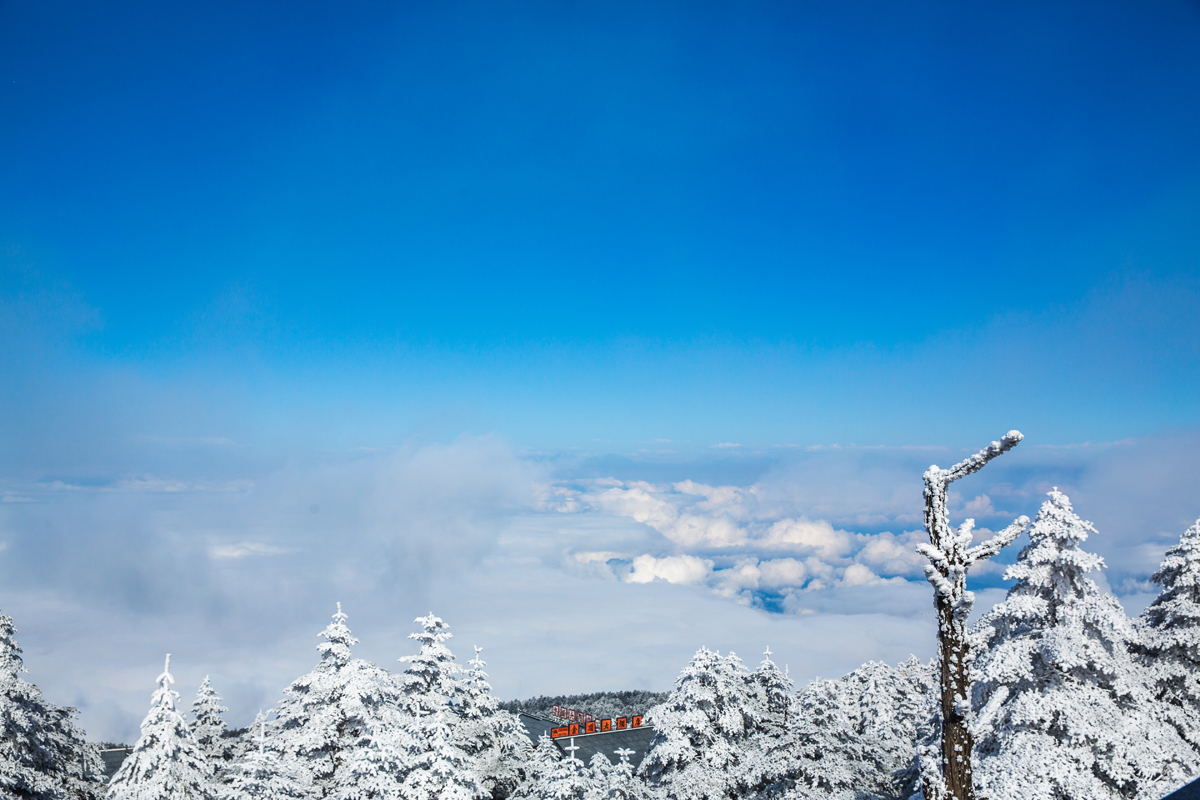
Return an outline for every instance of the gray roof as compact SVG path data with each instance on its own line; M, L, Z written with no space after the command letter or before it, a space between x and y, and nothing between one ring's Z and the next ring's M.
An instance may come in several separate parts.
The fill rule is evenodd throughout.
M542 734L549 736L552 728L560 726L561 722L537 715L533 715L522 712L517 715L524 726L527 734L534 745L536 747Z
M132 748L115 748L111 749L100 750L100 754L103 761L106 779L111 780L127 756L132 752Z
M616 751L620 749L632 750L629 760L636 770L655 735L655 730L647 725L641 727L567 737L554 738L554 743L566 756L574 752L574 757L586 763L598 752L603 752L610 761L615 764L622 760ZM535 747L543 732L549 737L551 729L563 726L564 722L520 712L519 717ZM572 751L566 749L572 744L579 749Z
M642 727L569 737L559 737L553 741L565 755L572 755L567 746L573 745L579 749L573 752L575 757L587 764L597 752L602 752L614 764L622 760L615 750L626 749L634 751L628 757L635 770L641 762L655 734L653 727L643 726Z
M1166 796L1163 800L1200 800L1200 780L1196 780L1186 785Z

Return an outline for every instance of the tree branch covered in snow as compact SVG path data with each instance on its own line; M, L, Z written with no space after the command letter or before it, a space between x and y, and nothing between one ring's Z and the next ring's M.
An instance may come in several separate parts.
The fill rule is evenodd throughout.
M1029 521L1023 516L991 539L972 547L974 519L967 519L956 530L949 525L947 494L950 483L979 471L990 461L1017 445L1024 436L1014 430L977 453L948 469L931 466L924 475L925 525L930 541L917 547L929 561L924 574L934 589L938 623L940 695L939 713L940 747L926 749L922 759L922 781L926 800L974 800L975 794L971 763L973 740L969 724L970 670L972 657L966 627L974 599L974 594L966 590L966 576L971 566L998 553L1001 548L1012 542Z

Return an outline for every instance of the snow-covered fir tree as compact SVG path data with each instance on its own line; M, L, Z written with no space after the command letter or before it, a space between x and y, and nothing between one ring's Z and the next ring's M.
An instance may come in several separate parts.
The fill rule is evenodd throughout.
M980 621L972 636L980 654L973 698L976 743L975 779L984 797L1089 798L1156 798L1190 778L1191 749L1161 717L1130 647L1136 644L1136 631L1118 602L1085 576L1104 567L1102 558L1080 547L1096 529L1075 514L1067 497L1055 489L1028 528L1030 540L1004 578L1017 580L1005 599Z
M417 748L405 738L406 734L405 727L401 724L366 728L360 733L354 749L348 753L341 766L336 793L330 795L340 800L373 800L377 798L398 798L402 796L403 782L413 763L413 753Z
M469 747L458 728L465 698L459 678L461 671L446 643L453 635L442 620L431 613L415 620L422 629L408 636L421 644L418 653L399 659L407 665L398 680L404 711L402 742L410 748L409 770L403 781L403 792L406 799L434 797L439 790L455 797L483 797L484 793L475 770L477 762L464 746ZM476 692L477 702L482 697Z
M409 638L415 640L421 645L418 654L403 657L398 660L407 665L398 681L403 695L405 707L416 717L439 710L445 705L458 702L460 669L446 642L454 636L443 621L431 613L415 620L421 627L420 631L409 634Z
M732 652L724 658L715 652L702 647L675 681L675 687L666 701L647 712L646 721L655 728L655 736L638 770L653 785L660 787L669 798L704 800L730 797L735 791L748 749L748 740L761 723L761 714L752 692L749 676L742 662Z
M1161 587L1161 593L1142 614L1144 637L1142 662L1152 684L1156 699L1165 704L1163 711L1183 737L1195 748L1200 750L1200 519L1184 532L1178 544L1169 549L1159 569L1151 579Z
M521 783L516 788L513 797L522 800L528 800L539 797L539 791L543 781L555 767L562 758L561 754L551 738L546 733L542 733L529 759L525 764Z
M372 741L361 737L368 731L381 739L390 736L400 725L400 697L390 673L365 660L352 658L351 647L357 642L346 625L347 616L341 610L340 603L332 621L320 635L327 640L317 646L321 659L312 672L296 680L286 689L284 698L276 710L278 729L267 745L286 758L292 758L309 772L320 797L338 795L344 787L339 781L342 766L351 761L355 751Z
M874 793L884 796L892 794L907 798L917 789L916 784L906 786L903 781L917 777L899 775L911 765L916 753L915 743L928 723L931 707L931 694L937 687L934 663L921 663L913 656L893 668L882 662L869 662L838 680L840 698L849 723L855 735L872 740L881 769L872 784Z
M248 752L232 766L226 783L219 789L218 800L310 800L315 794L308 772L266 747L266 718L260 711L251 730L257 740L257 747Z
M916 790L916 773L912 771L918 729L929 719L929 696L933 688L933 668L912 658L895 668L872 661L838 680L814 680L794 699L787 728L780 736L761 738L739 775L743 793L749 796L777 796L804 798L910 797Z
M0 796L26 798L33 800L92 800L102 794L103 769L97 749L84 741L84 733L73 724L74 709L54 706L44 700L38 688L21 677L25 669L15 637L16 631L10 616L0 614Z
M567 747L569 752L568 756L554 762L539 779L535 792L532 796L542 800L590 800L588 794L594 794L597 786L592 770L569 749L575 747L572 741Z
M593 767L593 773L596 786L597 797L607 800L656 800L661 795L637 775L627 757L632 752L626 751L618 762L605 770L603 781L597 773L595 764Z
M754 700L759 710L758 727L754 734L770 737L779 737L786 731L788 714L794 682L770 659L771 652L769 646L759 667L750 676L750 686Z
M158 687L152 697L151 708L141 725L141 734L133 749L111 781L108 793L109 800L208 800L214 796L213 767L196 741L184 718L177 708L179 696L171 687L175 680L170 673L170 657L168 653L163 672L157 679Z
M588 762L588 772L584 795L584 800L609 800L614 777L614 766L608 757L603 752L596 752Z
M228 709L221 705L221 699L211 685L210 679L207 675L198 690L196 697L192 704L192 718L191 730L201 748L213 761L216 768L220 768L227 758L227 744L225 740L226 725L222 716Z
M847 707L852 705L843 694L844 686L838 681L817 679L807 685L798 698L786 733L755 754L741 771L742 790L748 795L783 796L789 798L829 798L833 800L851 800L860 796L876 796L886 777L886 768L881 756L880 743L870 734L857 731Z
M419 729L425 739L415 753L401 790L403 800L482 800L492 795L483 789L476 775L474 761L455 741L454 725L457 718L447 704L433 714L421 717Z
M487 665L480 657L482 648L476 647L475 654L459 683L458 723L455 735L456 741L465 753L472 758L476 775L485 792L494 796L509 796L521 780L521 767L532 756L532 746L518 718L500 707L496 698L492 695L487 673L482 669Z

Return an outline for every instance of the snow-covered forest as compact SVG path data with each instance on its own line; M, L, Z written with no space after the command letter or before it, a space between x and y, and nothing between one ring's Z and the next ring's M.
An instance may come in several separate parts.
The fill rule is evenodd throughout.
M73 710L52 705L27 681L11 618L0 616L0 666L3 683L3 736L0 740L0 786L7 798L132 800L277 798L357 800L447 798L614 798L911 798L922 793L922 774L940 741L936 665L912 659L895 666L871 662L836 680L817 679L798 689L768 652L755 664L702 647L678 675L672 691L644 711L655 737L641 761L567 758L549 738L531 741L513 710L538 710L553 698L502 705L493 695L478 647L464 664L451 650L449 626L432 614L416 620L415 654L403 656L394 672L353 656L354 639L340 606L321 636L315 668L286 687L279 704L240 735L226 730L219 694L206 678L189 710L184 708L166 659L135 747L110 783L105 783L98 750L72 722ZM1055 490L1024 529L1030 539L1005 577L1015 582L1005 598L968 631L973 654L970 697L961 708L974 744L974 785L989 798L1157 798L1200 775L1200 520L1185 531L1153 577L1161 594L1134 620L1090 576L1106 566L1085 544L1096 528L1076 515L1067 496ZM640 696L614 693L595 698L623 711Z

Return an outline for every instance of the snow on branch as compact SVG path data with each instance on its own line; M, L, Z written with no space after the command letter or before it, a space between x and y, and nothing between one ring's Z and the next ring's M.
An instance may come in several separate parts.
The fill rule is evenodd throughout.
M940 701L937 715L940 729L940 758L935 748L922 753L921 766L923 793L927 799L976 800L971 765L973 745L970 716L971 666L973 658L967 633L967 624L975 597L966 587L967 572L973 564L993 556L1018 536L1029 522L1023 516L985 542L972 547L974 520L968 519L955 529L949 525L947 502L948 484L978 471L990 461L1018 444L1024 437L1019 431L1013 430L977 453L948 469L932 466L924 473L925 525L930 541L916 548L929 562L923 572L935 591L935 606L939 620Z
M946 484L960 479L980 470L991 460L1014 447L1024 438L1023 434L1016 430L1011 430L998 441L993 441L984 449L946 470L937 470L943 474ZM934 466L930 468L930 472L938 469Z
M997 554L1002 549L1016 539L1029 523L1029 518L1023 515L1014 520L1011 524L988 540L968 550L966 554L967 563L971 564L988 559Z

